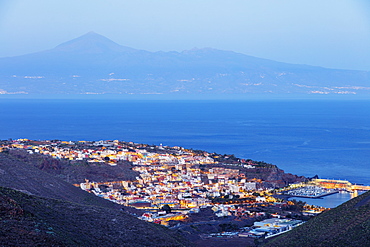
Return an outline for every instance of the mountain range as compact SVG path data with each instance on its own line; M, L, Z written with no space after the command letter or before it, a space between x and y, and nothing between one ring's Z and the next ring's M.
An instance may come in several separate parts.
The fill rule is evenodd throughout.
M272 94L370 94L370 71L365 71L330 69L312 66L283 63L233 52L208 48L187 50L180 52L151 52L132 48L120 45L103 36L90 32L80 37L63 43L52 49L44 51L20 56L0 58L0 94L16 94L20 93L33 94L246 94L251 93Z

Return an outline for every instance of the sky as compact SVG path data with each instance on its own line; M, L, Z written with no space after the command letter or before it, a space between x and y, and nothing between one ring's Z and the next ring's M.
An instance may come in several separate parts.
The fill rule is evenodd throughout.
M370 0L364 0L76 0L53 1L49 0L0 0L0 57L15 56L50 49L64 42L80 36L90 31L101 34L122 45L149 51L179 51L207 47L238 52L248 55L290 63L314 65L330 68L366 70L370 71Z

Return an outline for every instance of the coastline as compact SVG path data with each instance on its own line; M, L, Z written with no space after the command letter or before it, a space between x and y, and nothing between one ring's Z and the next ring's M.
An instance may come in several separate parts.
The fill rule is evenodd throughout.
M367 126L368 118L367 113L369 104L361 102L333 102L299 101L283 100L274 102L261 100L253 102L243 101L203 101L171 101L144 101L108 99L104 101L92 99L82 100L27 100L7 100L3 98L0 102L2 119L0 124L3 128L1 139L18 138L26 138L40 140L50 139L71 140L98 140L113 139L132 141L139 143L159 144L204 150L211 152L233 154L237 157L268 162L289 173L312 177L317 174L321 177L328 177L348 180L366 184L369 180L366 176L368 169L369 152L364 152L369 146L367 141L369 133L363 127ZM338 113L352 120L345 126L340 126L337 122ZM320 124L309 127L305 125L309 120ZM305 110L298 115L293 105ZM350 146L347 142L349 136L354 138ZM336 143L328 141L335 137ZM93 124L85 119L95 120ZM349 109L357 109L355 114ZM352 162L356 166L347 166ZM291 127L297 131L291 132ZM292 121L286 122L289 117ZM319 159L320 165L316 164Z
M312 205L319 206L327 208L334 208L348 201L354 197L356 196L354 194L349 192L344 192L346 193L336 193L324 196L325 197L315 198L311 198L305 197L307 198L299 197L295 197L289 196L291 197L286 197L286 200L294 200L292 199L305 201L307 204ZM359 191L359 195L365 193L365 191L361 191L360 193Z

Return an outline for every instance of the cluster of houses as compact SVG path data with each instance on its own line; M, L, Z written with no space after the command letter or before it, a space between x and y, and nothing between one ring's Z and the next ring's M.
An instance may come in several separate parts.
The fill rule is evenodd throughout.
M245 233L239 234L239 236L258 237L262 237L268 238L276 236L292 229L304 223L304 221L300 220L289 219L269 218L271 219L266 219L262 221L258 221L254 222L254 226L253 229Z
M79 160L84 160L88 162L97 162L106 163L110 165L115 166L119 160L124 160L132 162L136 165L148 165L160 163L197 164L213 164L217 163L205 152L201 155L196 155L190 151L179 147L174 147L171 149L172 153L164 152L165 148L161 146L157 148L164 151L161 153L148 151L151 147L141 148L145 144L135 144L131 142L127 143L122 143L117 140L111 141L94 141L90 142L86 141L79 141L75 142L69 141L33 141L26 139L19 139L14 141L5 143L1 145L0 149L13 148L25 149L30 153L39 153L51 156L58 159Z
M175 209L189 209L212 205L209 198L221 197L228 195L230 199L234 197L242 198L251 194L247 192L255 191L260 180L256 179L247 179L234 164L229 164L219 167L215 166L205 169L200 165L218 165L208 152L197 153L180 147L149 146L144 144L135 144L131 142L109 141L62 141L56 140L36 141L25 139L1 142L0 149L24 149L31 153L38 153L51 156L57 159L65 159L77 161L82 160L89 162L102 162L114 166L120 161L130 161L134 166L134 170L140 174L135 181L119 181L119 189L113 188L118 184L111 183L107 188L101 189L101 184L87 181L79 186L97 195L124 205L140 208L160 208L163 204ZM242 164L244 168L255 168L252 162ZM224 213L217 213L222 216L227 214L224 209L217 210Z
M265 238L265 239L277 236L291 230L296 227L304 223L305 222L301 220L289 219L282 219L274 217L275 218L264 219L266 220L258 221L254 222L253 227L245 227L241 228L237 231L225 232L217 233L213 233L203 236L203 238L222 237L228 237L226 238L235 237L240 237Z
M218 217L242 214L247 212L238 212L239 209L233 205L221 204L216 204L211 201L215 197L233 199L248 198L250 203L261 203L274 200L273 198L252 195L256 190L257 181L249 180L239 174L239 170L220 167L215 167L207 169L201 168L197 165L182 164L178 163L176 164L163 162L155 165L142 164L134 166L134 170L140 173L135 181L121 181L106 183L99 183L87 181L80 184L80 188L120 204L153 211L163 208L165 205L178 212L177 216L173 214L164 216L156 213L147 213L143 215L142 219L155 222L162 221L164 222L185 217L181 216L203 207L212 207L212 209Z
M214 156L206 152L196 152L178 147L171 147L153 146L115 141L77 142L55 141L32 141L25 138L13 141L6 141L0 144L0 151L13 148L24 149L31 153L38 153L51 156L58 159L65 159L77 161L82 160L89 162L103 162L115 167L119 161L130 161L134 165L133 170L137 171L139 175L134 181L96 182L87 180L77 186L96 195L123 205L142 209L146 209L146 213L138 217L144 220L164 224L172 220L184 220L189 213L197 213L200 208L211 207L217 217L250 215L257 216L255 212L251 212L227 202L217 204L213 200L217 198L231 200L242 199L251 204L276 203L274 197L254 195L262 190L258 185L263 181L253 178L248 178L237 168L235 163L219 165ZM272 223L272 228L265 228L261 227L250 234L258 235L261 231L267 234L283 231L290 224L281 221ZM242 163L243 168L255 168L253 162Z

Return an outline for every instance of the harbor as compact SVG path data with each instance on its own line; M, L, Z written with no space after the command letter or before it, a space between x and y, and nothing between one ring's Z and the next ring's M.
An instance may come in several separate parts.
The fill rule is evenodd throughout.
M328 208L334 208L348 201L356 196L364 193L366 191L359 191L357 195L357 193L346 192L342 191L341 192L328 195L323 197L315 198L290 197L288 200L300 200L305 202L310 205L313 205Z
M321 179L314 179L307 183L293 184L286 190L281 194L276 196L279 198L289 200L298 200L303 201L310 205L313 205L328 208L332 208L336 207L345 202L361 194L370 189L370 186L359 185L355 185L347 181L343 180Z
M291 190L285 192L285 194L294 197L314 198L320 198L337 193L340 191L336 189L329 189L316 186L305 186L303 187Z

